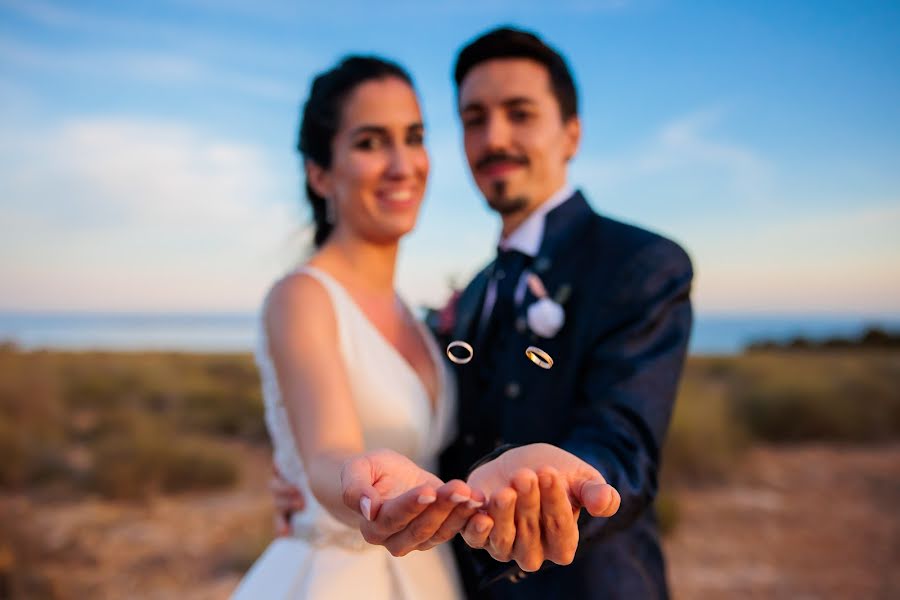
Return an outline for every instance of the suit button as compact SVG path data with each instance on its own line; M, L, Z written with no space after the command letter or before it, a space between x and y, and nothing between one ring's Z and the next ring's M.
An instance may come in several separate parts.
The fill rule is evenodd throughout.
M505 387L504 393L507 398L514 399L518 397L520 393L520 385L514 381L510 381Z
M471 434L467 434L463 437L463 441L464 445L470 447L474 445L474 436Z

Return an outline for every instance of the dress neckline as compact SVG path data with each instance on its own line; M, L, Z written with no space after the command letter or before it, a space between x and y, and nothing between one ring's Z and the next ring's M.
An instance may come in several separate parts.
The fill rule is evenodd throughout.
M430 360L435 370L436 382L435 397L431 396L428 387L419 373L402 353L398 350L372 322L345 287L333 276L320 268L309 265L304 265L297 268L294 272L301 273L309 270L315 275L321 276L335 286L362 319L366 325L412 375L428 401L432 420L437 417L441 402L441 397L446 384L442 367L442 362L436 346L429 335L425 335L424 324L416 319L404 301L395 292L394 296L406 313L411 318L417 334L424 344Z

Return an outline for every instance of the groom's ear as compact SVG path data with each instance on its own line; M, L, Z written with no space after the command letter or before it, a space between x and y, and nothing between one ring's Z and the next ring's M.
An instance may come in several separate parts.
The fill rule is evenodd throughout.
M565 154L567 162L572 160L577 153L580 144L581 134L581 127L579 115L573 115L563 124L566 148Z
M311 160L305 160L304 164L306 175L306 179L311 188L320 196L324 198L332 198L332 193L333 189L330 172Z

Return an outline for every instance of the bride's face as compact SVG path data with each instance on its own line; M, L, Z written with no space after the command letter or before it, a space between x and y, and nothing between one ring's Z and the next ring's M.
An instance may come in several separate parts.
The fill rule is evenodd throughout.
M331 166L324 175L325 183L335 204L337 215L336 227L378 243L395 241L414 227L425 190L429 169L429 159L424 144L424 131L421 114L415 93L407 83L397 78L390 77L361 83L345 101L338 130L333 141Z

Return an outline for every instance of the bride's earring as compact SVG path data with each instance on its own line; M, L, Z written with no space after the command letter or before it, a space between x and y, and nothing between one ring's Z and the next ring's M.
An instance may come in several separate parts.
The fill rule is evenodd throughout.
M330 224L334 225L336 221L336 211L334 201L329 198L325 199L326 218L326 222Z

